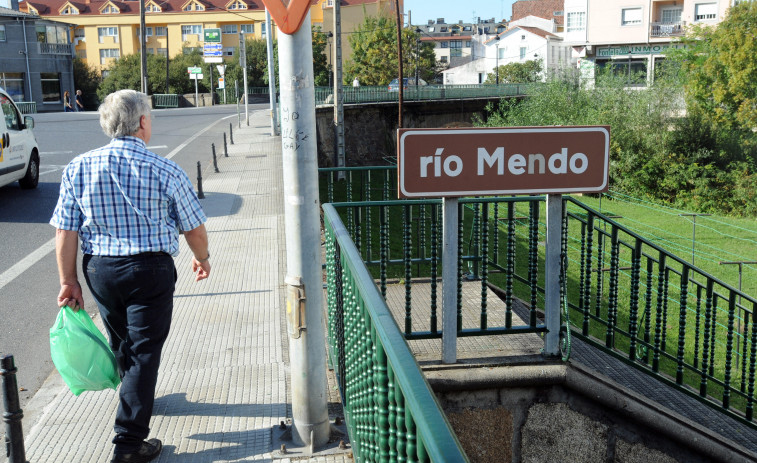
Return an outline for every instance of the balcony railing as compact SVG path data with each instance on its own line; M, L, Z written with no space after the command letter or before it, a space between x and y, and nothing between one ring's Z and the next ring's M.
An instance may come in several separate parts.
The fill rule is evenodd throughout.
M72 51L71 44L45 43L38 42L38 50L39 54L66 55L71 55Z
M669 37L680 36L684 35L685 27L685 23L681 22L673 23L667 23L658 22L650 24L650 37Z

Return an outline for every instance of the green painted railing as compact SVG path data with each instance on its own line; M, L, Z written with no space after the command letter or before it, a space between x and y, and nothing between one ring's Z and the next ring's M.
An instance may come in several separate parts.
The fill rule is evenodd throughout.
M328 310L329 314L328 327L330 354L335 366L354 457L357 462L464 462L468 460L399 329L334 207L326 203L324 210Z
M36 107L36 102L16 102L16 104L23 115L24 114L34 114L37 112Z
M627 227L571 198L565 197L562 239L564 271L561 278L561 301L567 304L572 334L652 376L753 427L757 354L757 300L638 235ZM332 204L344 219L355 246L385 296L387 280L403 281L406 293L405 339L441 337L438 325L440 301L433 286L430 318L421 322L428 330L413 330L413 281L436 282L441 264L441 210L439 200L388 200L396 191L396 168L388 166L375 168L347 168L340 182L336 169L321 169L322 201L346 201ZM543 291L545 231L543 197L461 198L460 202L458 288L464 279L481 282L481 310L477 326L463 326L458 315L458 336L469 336L523 332L513 329L510 310L512 298L523 300L528 309L519 330L544 331L539 316L544 306ZM490 284L497 287L507 306L504 326L492 326L489 304Z
M153 102L153 108L179 108L179 96L176 94L152 94Z
M513 84L485 85L443 85L411 86L404 90L403 101L458 99L524 96L531 84ZM348 104L375 102L385 102L398 101L400 93L396 91L390 92L387 86L370 86L352 87L344 86L343 91L343 103ZM333 89L328 87L315 87L315 97L317 105L333 103Z

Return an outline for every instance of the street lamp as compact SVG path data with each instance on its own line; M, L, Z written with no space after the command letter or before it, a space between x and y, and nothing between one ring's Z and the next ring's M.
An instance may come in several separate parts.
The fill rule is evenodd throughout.
M328 79L328 86L331 87L332 85L332 70L330 62L330 59L332 54L331 41L333 37L333 34L330 30L327 35L327 40L328 52L327 57Z
M499 85L499 73L498 69L499 65L498 66L499 54L499 45L500 37L498 34L495 39L496 41L496 63L495 67L496 85Z
M416 40L416 63L415 78L416 90L419 83L419 59L420 41L421 43L420 35L422 31L418 26L415 31L417 35Z

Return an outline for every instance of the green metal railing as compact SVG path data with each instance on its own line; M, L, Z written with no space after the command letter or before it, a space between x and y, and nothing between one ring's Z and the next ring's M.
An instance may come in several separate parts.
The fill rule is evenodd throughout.
M179 108L179 96L176 94L152 94L153 102L153 108Z
M757 351L756 300L571 197L565 197L562 236L563 274L561 280L561 302L566 303L573 335L676 388L753 427ZM348 232L384 296L388 280L404 281L406 297L404 338L408 339L440 337L435 284L441 257L441 215L439 200L389 201L396 190L396 169L392 166L373 168L347 168L342 182L337 180L337 169L320 169L323 201L347 201L333 205L344 219ZM523 332L514 329L509 311L513 297L524 301L529 311L521 316L527 324L517 326L524 331L545 331L537 317L544 303L544 251L545 231L543 197L461 198L460 202L458 288L464 280L481 281L481 309L476 326L463 326L458 315L458 336L469 336ZM421 280L433 286L430 318L421 322L428 330L412 330L415 315L412 311L413 283ZM500 288L507 307L503 326L492 326L493 313L489 307L490 285Z
M331 359L334 363L355 459L359 462L392 462L396 461L419 462L464 462L468 460L389 310L374 283L335 208L329 204L323 206L326 243L327 298L329 315L328 332Z
M24 114L34 114L37 112L36 107L36 102L16 102L16 104L23 115Z

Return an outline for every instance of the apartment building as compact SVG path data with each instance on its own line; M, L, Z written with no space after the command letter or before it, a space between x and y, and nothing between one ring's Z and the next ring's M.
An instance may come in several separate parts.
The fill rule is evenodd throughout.
M585 78L593 78L596 69L612 64L616 72L629 76L640 75L640 79L630 84L642 86L653 80L655 71L664 59L667 49L678 46L678 39L684 35L687 27L697 24L715 25L723 20L729 8L736 3L732 0L620 0L613 1L588 0L565 0L565 42L572 46L574 55Z
M433 43L437 61L451 68L461 66L484 57L486 54L483 41L506 30L507 22L497 22L494 18L482 20L479 18L476 23L465 23L461 21L454 23L447 23L443 17L435 20L428 20L428 24L409 27L420 31L422 43Z
M145 0L145 29L147 53L172 57L196 48L202 49L204 44L204 29L220 29L223 60L228 60L237 53L240 37L261 39L266 37L265 9L262 2L253 0ZM21 3L21 10L47 19L72 23L72 38L76 55L104 74L113 61L123 56L139 53L140 49L139 37L140 5L138 0L28 0ZM353 30L362 20L365 14L370 14L374 10L387 9L391 0L342 0L342 15L343 33ZM333 0L311 0L311 24L322 26L323 31L329 32L333 17L325 12L333 7ZM274 39L278 31L273 24Z
M65 90L69 90L73 95L74 88L71 46L69 38L69 24L54 22L19 10L18 0L11 0L10 8L0 7L0 85L18 102L35 102L37 112L56 111L63 111L62 95Z

